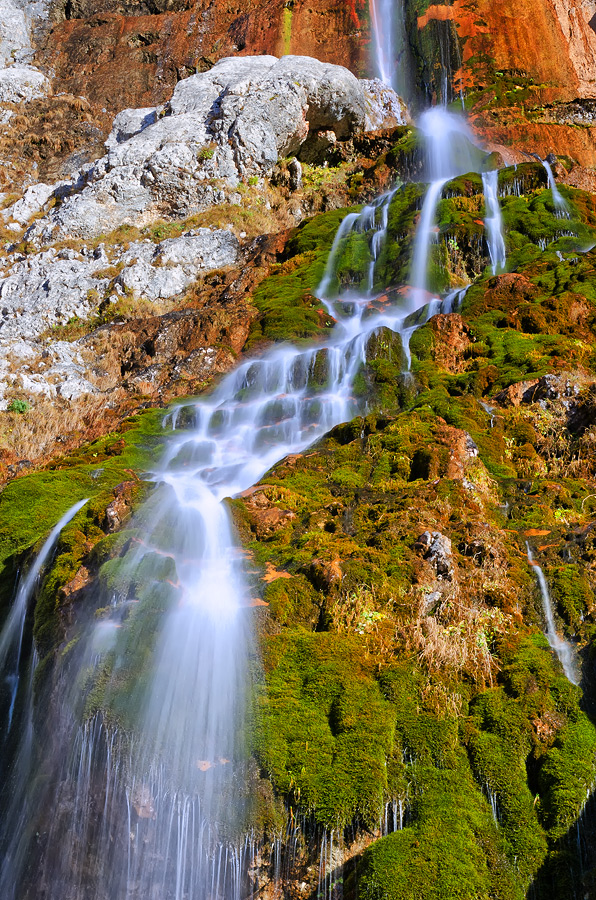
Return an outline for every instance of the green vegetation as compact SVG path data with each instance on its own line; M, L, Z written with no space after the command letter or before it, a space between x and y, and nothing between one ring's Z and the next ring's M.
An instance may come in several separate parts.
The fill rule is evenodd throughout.
M529 541L551 587L559 627L579 652L589 686L596 644L594 500L596 271L594 199L580 190L565 189L571 218L557 219L541 165L530 163L500 172L509 259L508 274L489 275L483 224L485 208L478 175L461 176L446 186L438 211L438 239L431 261L431 285L441 290L474 280L458 313L433 319L411 335L412 375L405 378L402 340L386 328L373 335L353 388L364 414L337 427L310 449L275 465L252 494L228 502L251 565L254 592L269 608L256 614L262 657L248 739L254 759L254 828L278 834L285 825L285 809L308 814L313 828L341 830L352 826L373 841L353 862L347 891L365 900L523 900L533 882L545 898L554 883L558 900L571 896L569 879L577 862L567 841L596 776L596 733L579 688L569 683L542 633L540 596L525 550ZM159 413L150 413L130 421L122 435L110 435L45 470L11 481L0 495L0 562L5 605L18 567L64 511L84 495L91 500L64 531L35 609L35 637L46 660L76 661L77 645L63 647L62 590L84 564L98 589L87 615L102 618L108 598L129 584L139 521L108 535L103 515L117 485L130 480L133 505L145 492L136 479L159 440ZM148 552L132 578L136 604L99 673L80 672L78 684L84 716L100 715L127 733L135 731L160 618L175 600L176 576L171 558ZM294 229L278 261L249 298L259 312L246 347L269 341L320 339L333 323L315 295L337 229L348 209L324 213ZM409 182L396 191L389 210L389 233L374 272L382 303L401 302L400 287L408 281L412 239L424 187ZM363 287L370 263L369 234L349 234L339 246L335 290ZM396 801L406 813L403 830L377 839L386 804ZM416 158L417 135L407 130L382 164ZM314 397L329 380L327 357L322 349L311 372L310 389ZM420 539L425 532L438 533L448 550L439 562ZM292 512L272 527L262 528L264 511ZM156 240L175 227L172 223L151 228ZM365 182L364 172L352 179L354 191ZM157 526L168 535L167 515ZM419 14L428 4L411 4Z
M9 413L10 412L22 414L26 413L30 409L30 405L27 401L20 399L12 399L8 405L7 409Z

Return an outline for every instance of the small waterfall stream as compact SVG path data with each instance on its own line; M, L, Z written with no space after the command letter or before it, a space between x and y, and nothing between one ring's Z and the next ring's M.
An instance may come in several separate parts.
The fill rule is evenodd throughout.
M555 206L555 213L560 218L569 218L569 208L566 201L558 189L551 166L548 160L541 160L541 161L547 173L548 183L552 193L553 202Z
M483 185L486 209L485 226L487 233L488 243L493 275L505 269L506 265L506 251L503 233L503 223L498 194L498 170L493 170L482 174Z
M562 637L557 633L549 590L547 581L541 568L535 561L529 543L526 543L528 562L533 568L540 590L546 626L545 633L550 646L557 656L569 681L575 684L579 684L579 680L572 646Z
M27 573L19 580L14 600L0 635L0 674L8 688L9 698L5 736L10 731L20 678L22 648L26 617L32 595L43 567L53 550L61 532L81 508L87 503L87 498L74 504L53 528Z

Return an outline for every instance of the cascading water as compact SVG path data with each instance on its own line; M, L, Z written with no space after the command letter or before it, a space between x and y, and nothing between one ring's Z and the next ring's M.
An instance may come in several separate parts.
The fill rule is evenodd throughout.
M491 261L493 276L506 268L506 252L503 231L503 223L498 194L498 170L493 170L482 175L486 209L485 226L487 232L489 252Z
M380 312L374 305L375 273L387 232L392 191L341 221L317 295L338 322L328 342L305 350L283 346L245 363L223 380L211 396L194 407L194 428L172 435L159 468L151 474L155 491L135 523L115 586L54 687L62 707L56 748L42 748L16 787L3 835L0 895L7 900L142 900L239 900L246 872L256 865L256 843L244 830L246 817L244 730L254 657L250 608L259 604L246 575L225 500L251 487L282 457L302 451L336 425L364 411L353 390L371 335L383 326L402 335L405 371L410 370L409 338L434 313L451 311L466 289L450 293L443 302L428 293L428 273L437 209L445 183L461 174L483 171L487 155L474 144L465 120L440 108L424 112L419 124L425 143L427 189L415 238L410 295L405 305ZM373 7L379 72L384 81L399 86L392 68L399 52L385 0ZM336 277L342 246L356 234L368 241L370 260L365 283L356 290ZM484 175L490 256L494 271L506 264L495 173ZM333 832L322 849L320 896L335 894ZM404 827L404 808L398 800L385 815L385 830ZM101 685L99 698L85 685ZM26 817L14 813L20 801Z
M0 634L0 674L7 688L8 698L6 729L5 734L10 731L19 684L24 631L29 604L39 576L58 539L62 530L85 504L87 499L74 504L52 530L28 572L20 580L17 587L15 598Z
M464 119L440 107L435 107L424 112L419 121L418 126L423 137L425 153L425 175L430 183L425 196L415 238L411 277L412 291L412 309L418 309L428 298L428 272L431 247L436 238L435 224L437 209L445 184L450 180L465 173L481 171L486 154L474 144L471 133Z
M557 633L548 585L542 569L534 560L532 551L528 543L526 543L528 560L534 571L540 590L546 627L545 634L550 646L557 656L569 681L575 684L580 684L576 668L573 649L569 643Z
M59 753L53 770L49 752L43 760L44 782L52 786L37 807L56 810L41 844L39 889L64 900L129 898L186 900L239 896L241 873L249 864L243 833L246 800L236 785L244 783L242 739L252 651L250 607L260 602L252 596L224 500L252 486L280 458L303 450L336 425L364 410L353 390L355 376L365 362L370 335L382 327L407 334L429 317L423 315L406 330L403 308L379 312L372 296L376 261L386 236L391 191L356 215L347 215L338 231L318 293L338 323L327 343L305 350L277 347L260 359L247 361L223 380L211 396L194 407L195 427L170 438L160 468L151 475L156 490L139 516L137 528L107 607L79 643L76 669L103 685L101 708L133 724L126 732L110 722L110 714L88 718L89 698L81 698L81 681L66 670L56 691L63 699L61 738L71 744L70 754ZM366 296L337 285L336 267L343 241L353 234L370 246ZM37 887L20 888L28 862L28 842L21 833L6 841L0 893L7 900L38 897Z
M5 769L2 787L0 791L0 848L7 853L2 862L0 870L8 863L10 868L10 849L14 850L19 845L33 814L28 790L31 777L34 734L33 721L33 680L37 662L37 654L33 648L28 660L28 671L24 673L23 646L27 613L41 573L56 544L63 529L86 503L85 499L74 504L53 528L30 568L20 579L16 589L15 598L0 635L0 672L6 687L6 707L2 710L4 719L2 730L4 752L2 762ZM18 697L21 710L18 733L18 737L11 748L7 748L8 739L12 737L14 715ZM1 895L9 897L10 893L2 891ZM14 888L10 884L7 889L12 892Z

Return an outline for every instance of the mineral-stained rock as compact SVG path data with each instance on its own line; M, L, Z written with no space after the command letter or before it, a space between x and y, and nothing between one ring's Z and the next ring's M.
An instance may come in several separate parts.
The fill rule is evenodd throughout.
M296 518L296 514L290 510L283 510L276 507L271 507L267 509L260 509L256 508L252 510L250 516L252 526L258 539L262 540L272 536L280 529L284 527Z
M82 565L77 571L74 577L65 585L61 589L60 594L62 600L68 600L71 596L84 588L91 581L91 576L88 568Z
M464 355L471 343L470 330L460 314L452 313L433 316L430 324L435 337L433 355L438 364L450 372L455 373L462 372L465 364Z

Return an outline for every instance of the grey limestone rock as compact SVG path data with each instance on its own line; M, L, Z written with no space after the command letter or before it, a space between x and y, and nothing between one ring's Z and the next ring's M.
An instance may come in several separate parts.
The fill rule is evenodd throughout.
M452 547L451 540L440 532L432 532L426 531L417 540L415 547L433 567L438 578L451 581L453 576L453 566Z
M115 117L113 129L106 143L107 154L91 168L86 184L77 183L69 194L64 191L62 205L32 227L26 237L41 244L64 236L88 236L110 231L122 224L141 224L158 215L186 216L225 200L243 178L268 175L281 157L294 154L311 132L326 131L340 140L364 129L370 104L363 83L345 68L305 57L287 56L279 60L272 56L225 58L208 71L178 82L170 102L162 109L125 110Z

